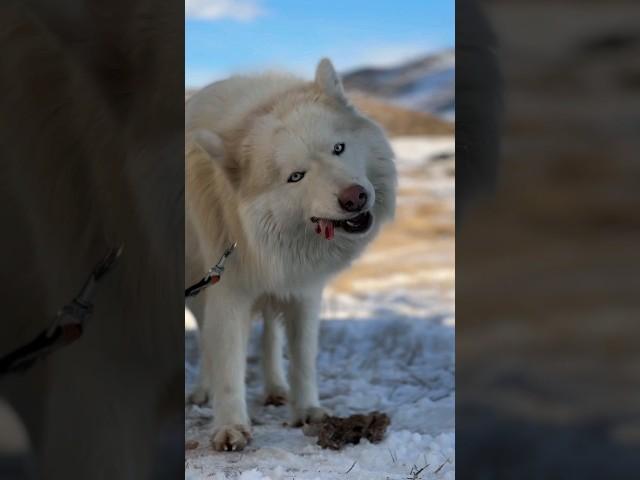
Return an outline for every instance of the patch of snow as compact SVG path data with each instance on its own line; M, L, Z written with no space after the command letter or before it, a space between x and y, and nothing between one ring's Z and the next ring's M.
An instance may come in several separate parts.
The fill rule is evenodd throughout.
M421 136L417 137L395 137L391 142L396 159L396 165L399 175L399 181L398 186L400 194L398 198L398 204L404 207L422 205L427 199L454 203L455 199L455 138L451 136L440 136L428 137Z
M396 157L396 164L400 173L412 170L417 168L424 167L440 155L445 154L455 155L455 140L454 136L449 135L447 136L435 136L431 137L419 136L396 137L391 140L392 147Z
M315 438L304 436L301 430L282 426L289 419L286 407L261 406L262 385L259 361L259 342L262 326L255 324L252 334L248 371L248 395L253 422L253 441L244 452L214 453L209 445L213 412L209 407L187 406L186 411L186 439L199 441L197 449L187 452L186 470L187 478L205 478L214 472L221 479L331 479L353 467L345 479L405 479L413 466L420 468L429 463L423 478L454 478L454 327L453 312L444 306L434 307L434 298L421 298L416 294L391 294L378 298L360 299L329 293L323 310L318 368L321 403L335 414L343 416L374 410L386 411L392 419L386 440L376 445L366 442L335 452L315 446ZM186 361L187 391L194 387L197 363ZM187 351L195 348L195 330L187 333ZM436 476L433 472L442 466Z

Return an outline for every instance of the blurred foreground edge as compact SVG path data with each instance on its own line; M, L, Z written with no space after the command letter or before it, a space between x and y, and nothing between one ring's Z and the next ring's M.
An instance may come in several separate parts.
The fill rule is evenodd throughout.
M113 246L124 245L121 257L104 279L84 292L91 300L90 317L82 326L82 335L21 372L10 372L0 376L0 479L172 479L184 476L184 319L183 285L184 243L184 177L183 154L184 28L182 3L144 0L101 2L54 2L31 0L0 3L0 205L3 224L0 246L0 303L3 309L0 324L0 357L21 347L49 328L58 311L74 299L96 265ZM73 305L83 310L83 296Z
M640 218L638 214L640 169L638 119L640 108L640 30L640 6L635 2L479 2L457 1L457 46L456 135L458 220L456 246L456 475L462 479L633 479L640 470L640 276Z

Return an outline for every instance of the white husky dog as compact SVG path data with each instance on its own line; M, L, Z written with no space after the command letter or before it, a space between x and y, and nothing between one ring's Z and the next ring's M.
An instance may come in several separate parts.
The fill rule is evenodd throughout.
M381 128L355 110L347 100L340 80L328 58L319 63L313 83L282 74L234 77L210 85L194 95L186 105L186 256L186 285L190 285L202 277L226 248L236 241L239 247L226 263L226 271L220 283L206 290L190 305L201 329L202 362L200 385L191 398L196 402L205 402L211 391L215 417L212 444L217 450L241 450L250 438L250 422L245 401L246 351L252 316L261 313L264 319L263 354L266 401L274 404L290 403L294 425L318 421L328 413L319 404L315 367L322 291L329 278L349 265L373 238L383 222L392 218L395 206L396 175L392 151ZM289 374L290 394L282 367L281 318L287 334L290 364Z

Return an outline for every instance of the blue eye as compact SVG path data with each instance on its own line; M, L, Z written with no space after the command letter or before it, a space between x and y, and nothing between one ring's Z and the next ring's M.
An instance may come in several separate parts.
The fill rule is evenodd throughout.
M293 172L289 177L287 181L290 183L293 183L298 182L304 178L306 172Z
M345 148L345 144L343 143L338 143L333 146L333 150L332 153L339 156L340 155L344 152Z

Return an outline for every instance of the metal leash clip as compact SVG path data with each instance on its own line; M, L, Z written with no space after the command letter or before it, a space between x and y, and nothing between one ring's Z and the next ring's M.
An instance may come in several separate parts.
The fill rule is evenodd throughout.
M224 271L224 265L226 260L237 247L237 242L234 242L230 247L226 249L216 264L208 270L207 274L198 282L192 285L185 290L185 297L192 297L197 295L206 288L219 282Z

